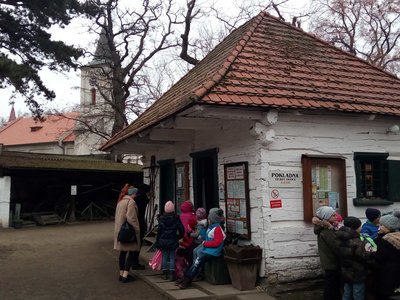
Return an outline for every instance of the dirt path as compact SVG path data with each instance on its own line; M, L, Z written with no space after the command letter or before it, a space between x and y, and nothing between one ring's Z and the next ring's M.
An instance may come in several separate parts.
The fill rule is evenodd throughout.
M123 284L118 281L118 271L117 252L112 250L113 222L102 222L100 223L88 223L16 229L0 229L0 299L25 300L44 300L63 299L67 300L94 299L98 300L123 299L135 300L144 299L167 299L144 282L139 280L132 283Z

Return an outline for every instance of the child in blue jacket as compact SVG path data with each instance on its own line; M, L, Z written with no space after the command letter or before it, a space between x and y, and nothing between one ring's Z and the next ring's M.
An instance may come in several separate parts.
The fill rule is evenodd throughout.
M373 208L367 208L365 212L366 216L368 220L363 225L361 231L361 235L364 236L368 236L372 238L372 239L376 239L378 235L379 225L381 214L380 210Z
M203 249L198 255L198 256L191 266L185 274L183 281L178 284L179 288L184 289L188 287L199 272L206 262L211 260L216 257L220 256L224 245L224 240L226 236L220 224L224 221L223 211L219 208L212 208L209 212L208 220L209 224L206 234L206 240L202 242Z

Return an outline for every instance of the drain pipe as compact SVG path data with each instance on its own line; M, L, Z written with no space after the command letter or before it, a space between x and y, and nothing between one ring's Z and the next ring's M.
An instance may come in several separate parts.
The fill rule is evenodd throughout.
M61 138L58 142L58 146L62 149L62 154L65 155L66 153L66 148L63 144L63 140Z

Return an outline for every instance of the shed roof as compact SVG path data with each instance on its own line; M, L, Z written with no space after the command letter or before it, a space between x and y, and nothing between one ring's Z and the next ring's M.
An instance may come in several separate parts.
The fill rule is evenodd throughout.
M0 143L7 146L16 145L36 144L57 142L61 140L65 142L74 142L75 138L75 134L73 132L78 114L77 112L72 112L70 113L66 113L62 115L52 115L46 116L45 122L37 121L32 117L20 117L9 123L4 127L0 129Z
M110 139L102 148L102 151L157 123L195 104L205 104L235 107L255 107L263 109L275 108L314 109L348 112L357 112L400 116L400 80L388 73L351 54L345 52L265 12L261 13L234 31L226 38L197 65L161 97L130 125Z
M61 155L51 154L44 154L20 152L8 151L2 151L0 154L0 168L13 169L30 169L53 170L64 170L68 171L75 170L85 171L118 172L142 172L142 166L137 164L119 163L108 160L102 159L92 156Z

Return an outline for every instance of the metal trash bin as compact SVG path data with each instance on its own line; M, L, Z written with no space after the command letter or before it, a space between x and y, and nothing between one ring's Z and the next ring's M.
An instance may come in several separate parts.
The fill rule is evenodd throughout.
M229 245L224 247L224 259L227 264L228 269L231 279L233 287L237 288L239 290L250 290L255 288L258 275L258 272L262 256L262 249L258 246L245 246Z

